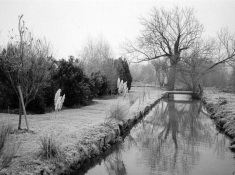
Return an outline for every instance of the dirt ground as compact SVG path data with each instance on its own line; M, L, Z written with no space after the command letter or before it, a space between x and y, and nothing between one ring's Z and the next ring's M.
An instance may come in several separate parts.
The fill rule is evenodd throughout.
M20 148L17 153L10 166L2 171L8 174L34 174L40 171L41 168L47 166L47 167L54 166L47 161L41 159L38 155L40 149L39 140L43 135L50 133L54 134L61 145L61 147L69 159L69 155L74 154L75 146L84 139L84 136L89 135L90 132L96 128L102 129L102 125L112 105L119 103L128 107L128 118L133 116L146 106L152 103L159 98L165 92L155 87L132 87L130 94L138 99L131 107L127 98L119 97L111 99L95 99L92 105L87 106L76 109L67 109L58 112L57 117L55 112L39 115L27 115L30 131L31 132L18 131L16 130L18 123L18 115L0 113L0 124L11 124L16 131L11 135L11 139L15 139L20 142ZM26 128L24 118L22 119L22 128Z

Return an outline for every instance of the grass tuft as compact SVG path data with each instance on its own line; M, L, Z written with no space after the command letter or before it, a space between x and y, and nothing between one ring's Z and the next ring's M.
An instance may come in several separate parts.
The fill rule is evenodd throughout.
M112 105L105 119L105 123L107 124L112 122L115 121L120 122L120 121L124 122L126 121L126 117L128 113L129 108L125 107L127 106L121 105L118 103L116 104Z
M39 142L40 147L40 151L39 155L44 158L47 159L60 159L62 154L60 153L62 153L60 145L55 134L51 133L52 134L47 134L43 136L40 137Z

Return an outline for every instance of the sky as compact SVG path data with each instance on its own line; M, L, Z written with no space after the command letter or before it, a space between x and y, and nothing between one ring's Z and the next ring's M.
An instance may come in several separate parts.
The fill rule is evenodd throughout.
M9 39L9 31L13 30L17 35L18 16L22 14L27 28L37 37L46 39L51 44L55 59L67 58L71 55L76 57L82 49L89 37L90 38L97 38L101 36L111 47L115 58L121 57L120 45L128 39L133 40L137 37L141 28L139 21L140 16L146 16L153 7L163 7L167 9L171 9L175 6L184 7L194 7L196 11L196 18L204 25L205 31L203 35L205 37L210 36L214 37L219 30L224 27L228 27L231 32L235 32L235 0L173 0L170 1L166 0L162 1L156 0L151 1L145 0L81 0L73 1L69 0L65 1L60 0L45 0L41 1L37 0L0 0L0 45L5 45Z

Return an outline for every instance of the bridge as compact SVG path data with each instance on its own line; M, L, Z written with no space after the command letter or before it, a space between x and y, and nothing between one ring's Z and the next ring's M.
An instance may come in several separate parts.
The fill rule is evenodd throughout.
M169 98L171 94L172 95L178 94L187 95L191 95L192 98L194 98L198 96L197 94L191 91L165 91L165 95L164 96L165 98Z

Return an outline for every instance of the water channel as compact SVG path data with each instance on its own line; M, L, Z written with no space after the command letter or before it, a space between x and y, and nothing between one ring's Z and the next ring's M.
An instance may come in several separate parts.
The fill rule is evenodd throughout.
M222 133L217 130L213 122L209 117L200 101L187 99L187 101L171 100L163 100L159 102L141 122L134 126L128 135L124 138L124 142L117 144L107 151L100 157L93 160L86 166L76 171L73 175L158 175L230 175L235 174L235 154L229 150L229 139Z

